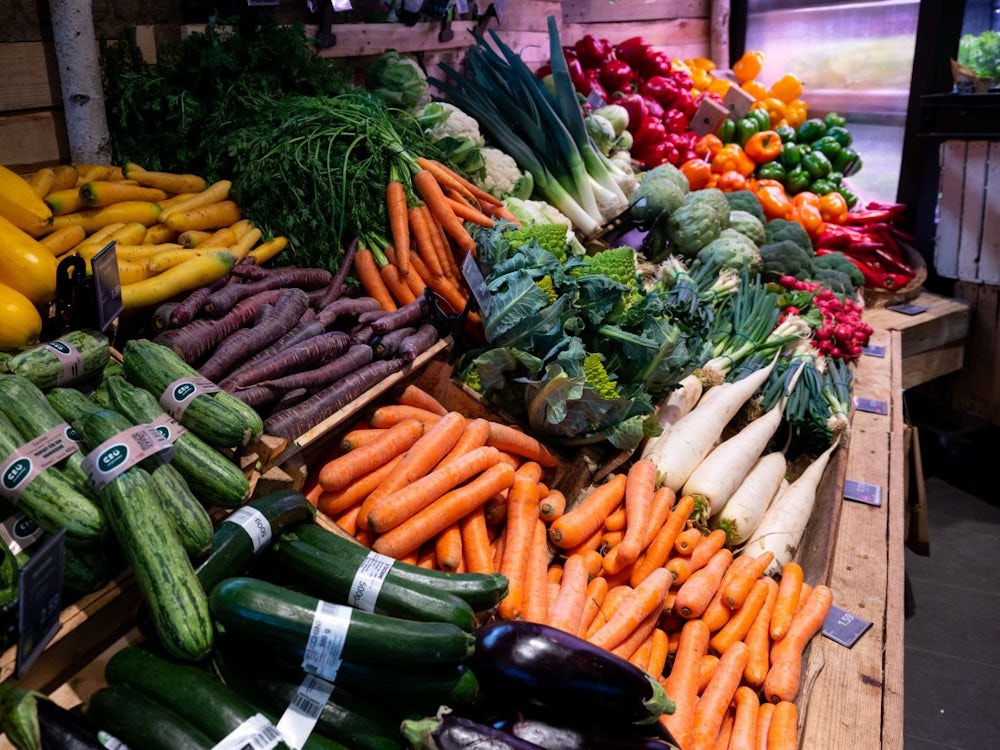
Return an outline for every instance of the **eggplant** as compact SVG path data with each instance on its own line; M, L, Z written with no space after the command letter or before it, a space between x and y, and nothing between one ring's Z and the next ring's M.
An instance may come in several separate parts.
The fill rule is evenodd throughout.
M499 722L495 726L518 737L529 741L547 750L593 750L597 748L604 750L678 750L676 744L658 738L635 734L614 732L594 726L582 726L559 723L551 723L545 720L524 717Z
M100 738L98 729L86 718L49 700L40 699L36 703L42 750L105 750L107 746Z
M544 624L520 620L495 622L477 628L475 648L467 663L478 679L483 696L494 705L507 706L516 710L526 707L544 708L550 716L569 717L573 723L583 716L597 726L656 725L661 714L674 712L674 705L659 682L648 673L624 659L577 636Z
M511 734L493 726L451 713L442 712L441 716L418 719L405 719L401 724L401 733L415 750L545 750L540 746Z

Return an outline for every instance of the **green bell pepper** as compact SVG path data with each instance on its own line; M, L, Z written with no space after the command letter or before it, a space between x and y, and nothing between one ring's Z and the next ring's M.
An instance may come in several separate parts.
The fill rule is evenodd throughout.
M793 195L809 189L812 179L811 175L801 166L799 166L787 171L784 183L787 191Z
M836 126L842 127L846 125L846 118L835 112L830 112L823 117L823 122L828 128Z
M811 143L825 135L826 131L826 126L823 121L817 118L809 118L796 128L796 143Z
M853 208L858 203L858 196L849 188L845 184L836 185L836 192L840 193L844 198L849 209Z
M761 107L751 109L747 114L747 117L755 118L759 125L759 130L766 130L770 129L770 116L767 110Z
M812 182L809 189L817 195L825 195L833 192L837 192L837 185L829 180L825 179L819 179Z
M811 180L814 180L826 177L833 169L831 162L821 151L814 150L802 158L802 166L810 176Z
M844 147L833 137L827 135L818 139L811 144L813 151L817 151L823 153L826 157L832 161L835 157Z
M778 160L785 169L788 170L800 165L802 157L801 147L794 143L784 144L780 154Z
M860 155L853 148L843 148L832 161L833 170L841 172L845 176L849 176L855 174L861 169L862 163Z
M850 146L853 141L853 137L849 131L845 127L839 126L832 126L827 129L826 137L831 137L837 140L840 145L845 148Z
M831 171L829 175L825 179L835 184L835 185L840 184L843 178L843 173L836 171Z
M716 134L724 144L730 144L734 139L736 128L736 122L731 118L728 117L723 119Z
M795 140L795 129L789 125L783 124L773 129L779 136L783 144L793 143Z
M734 138L733 140L741 146L745 144L750 137L761 130L760 124L757 118L748 115L736 122Z
M760 179L772 179L784 183L786 176L786 168L778 161L776 160L759 165L756 169L756 176Z

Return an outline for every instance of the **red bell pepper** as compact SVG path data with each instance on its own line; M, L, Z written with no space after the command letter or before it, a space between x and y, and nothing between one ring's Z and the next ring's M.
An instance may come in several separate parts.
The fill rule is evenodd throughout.
M642 62L648 54L651 46L640 36L635 36L627 39L615 45L614 52L617 59L621 60L638 69Z
M610 60L601 67L599 72L600 80L605 89L613 92L629 90L632 82L636 79L636 75L632 67L626 62L619 60Z
M600 67L612 59L614 55L614 46L609 40L596 37L591 34L587 34L576 42L573 48L577 56L586 68Z

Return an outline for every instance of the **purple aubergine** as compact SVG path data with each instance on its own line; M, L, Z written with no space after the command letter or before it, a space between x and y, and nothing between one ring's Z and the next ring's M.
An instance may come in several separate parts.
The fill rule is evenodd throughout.
M450 713L444 713L440 716L417 719L405 719L401 725L401 732L415 750L544 750L544 748L506 732L501 729Z
M563 717L584 717L603 726L617 726L654 723L662 713L672 713L675 707L659 682L649 674L626 660L577 636L547 625L525 621L498 621L476 629L476 648L467 663L476 675L488 700L513 707L540 707Z
M496 726L518 737L529 741L547 750L593 750L598 747L604 750L678 750L676 745L662 739L626 732L609 731L609 729L568 722L556 723L534 718L519 718L501 722ZM580 716L576 721L586 721L586 717Z

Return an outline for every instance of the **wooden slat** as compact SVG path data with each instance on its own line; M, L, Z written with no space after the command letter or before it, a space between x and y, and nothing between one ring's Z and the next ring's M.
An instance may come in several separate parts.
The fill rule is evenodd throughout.
M925 351L903 359L903 374L901 382L904 389L912 388L942 376L959 371L962 367L965 360L965 341L961 343L949 345Z
M339 58L373 56L391 48L401 52L425 52L468 47L471 41L469 31L474 28L473 22L461 21L451 24L454 35L450 41L445 42L439 41L440 23L419 23L411 27L395 23L373 24L347 24L335 26L334 30L337 36L337 45L320 51L321 56ZM306 26L307 35L316 35L317 27Z
M508 2L503 15L498 24L492 26L502 38L507 33L521 31L547 32L547 16L554 16L561 27L563 15L562 4L557 0L521 0L517 2Z
M984 211L988 145L987 141L970 141L967 148L965 174L963 190L961 226L958 248L958 278L964 280L979 280L979 263Z
M0 43L0 70L4 71L5 80L0 89L0 112L46 108L62 103L58 68L53 44L40 42Z
M0 116L0 163L20 172L32 171L37 167L69 160L69 146L65 123L60 109L7 116Z
M987 167L984 185L984 201L978 275L978 279L987 284L1000 284L1000 142L988 142Z
M561 30L561 35L565 44L589 34L617 43L640 33L650 46L663 49L674 57L687 58L693 56L686 50L699 49L706 55L709 47L709 20L705 18L685 18L679 19L645 23L638 28L632 23L603 23L565 24Z
M940 148L940 197L938 205L939 220L937 226L935 242L934 263L937 273L943 277L953 279L958 277L958 249L962 223L962 203L965 163L967 145L965 141L952 140L944 142Z
M898 330L902 332L903 357L907 358L919 353L964 340L969 331L970 306L967 300L947 297L924 291L910 302L915 305L925 307L926 311L913 316L885 308L869 308L864 311L864 320L874 327L887 330Z
M577 23L584 24L606 22L628 22L700 17L708 18L710 3L706 0L566 0L563 4L563 21L568 24Z
M1000 408L1000 380L996 376L995 368L1000 344L997 339L998 312L1000 308L998 301L999 287L973 282L956 282L955 293L971 305L969 332L967 338L967 350L970 354L968 365L955 374L951 390L950 402L954 408L987 419L992 419L991 414Z

